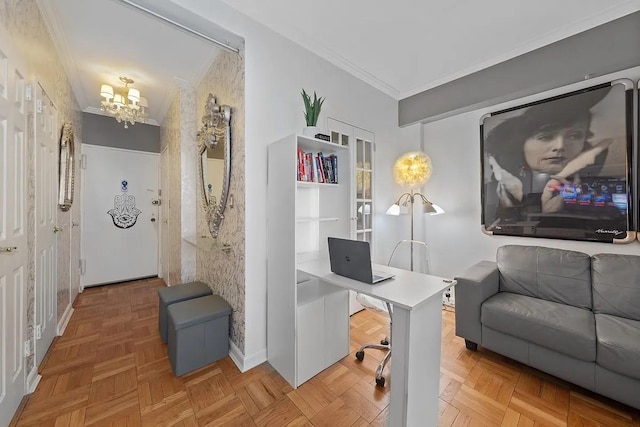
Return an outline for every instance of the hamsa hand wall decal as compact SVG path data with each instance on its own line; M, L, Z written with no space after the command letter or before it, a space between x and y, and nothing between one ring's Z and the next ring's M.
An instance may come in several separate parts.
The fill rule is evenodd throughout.
M114 208L106 212L111 216L115 226L122 229L126 229L135 225L138 216L141 212L135 205L135 196L123 193L123 194L114 196Z

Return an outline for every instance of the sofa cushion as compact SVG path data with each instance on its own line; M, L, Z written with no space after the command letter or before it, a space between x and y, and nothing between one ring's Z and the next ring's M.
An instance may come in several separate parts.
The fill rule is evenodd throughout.
M594 315L591 311L541 299L508 292L500 292L483 302L481 313L481 321L483 325L504 333L527 340L538 345L587 362L596 360L596 343Z
M640 321L640 256L612 254L598 254L593 256L592 265L594 313L607 314Z
M617 373L635 378L640 380L640 321L633 320L605 314L595 314L597 337L597 363L603 367Z
M586 254L580 252L533 246L506 245L497 250L497 262L500 273L500 291L513 293L540 298L581 308L591 309L592 305L591 274L591 258Z

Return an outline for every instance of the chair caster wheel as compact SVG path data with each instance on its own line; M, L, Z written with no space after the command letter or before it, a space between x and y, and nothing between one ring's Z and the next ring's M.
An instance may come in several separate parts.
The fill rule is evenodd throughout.
M385 383L385 377L379 377L381 378L376 378L376 385L380 387L384 387Z
M389 345L389 341L388 341L385 339L384 339L380 341L380 344L383 345Z
M360 360L358 361L363 361L364 357L364 351L360 350L362 351L358 351L355 353L356 359Z

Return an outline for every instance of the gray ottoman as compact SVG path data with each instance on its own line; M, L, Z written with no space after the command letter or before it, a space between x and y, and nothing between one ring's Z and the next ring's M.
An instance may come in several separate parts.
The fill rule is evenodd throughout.
M167 344L168 334L168 322L167 309L169 305L191 299L212 294L211 289L204 283L198 281L189 283L172 286L164 288L158 290L159 302L159 310L158 325L162 342Z
M210 295L173 304L168 307L169 326L168 347L168 356L175 375L179 376L207 365L228 355L229 349L229 316L232 312L229 304L218 295Z

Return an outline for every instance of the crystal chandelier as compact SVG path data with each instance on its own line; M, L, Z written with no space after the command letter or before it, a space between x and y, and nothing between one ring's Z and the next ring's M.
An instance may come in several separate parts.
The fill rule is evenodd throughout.
M126 77L119 77L120 81L125 85L119 89L119 93L114 94L114 90L112 86L103 83L99 94L105 99L101 101L101 111L115 118L119 123L124 122L124 128L128 128L129 124L133 125L137 122L144 123L147 116L147 112L148 104L146 98L140 96L140 90L127 87L135 82L131 79Z

